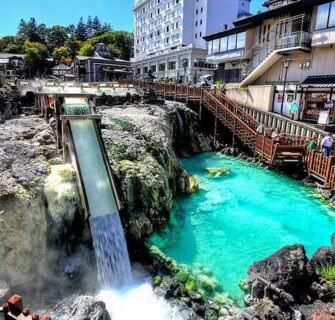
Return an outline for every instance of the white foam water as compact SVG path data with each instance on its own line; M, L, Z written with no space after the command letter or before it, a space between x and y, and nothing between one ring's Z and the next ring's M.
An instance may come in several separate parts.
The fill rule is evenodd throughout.
M178 308L170 306L165 299L156 296L150 283L148 282L143 282L143 283L127 289L118 291L114 290L102 291L98 294L97 299L105 302L107 309L113 320L129 320L133 319L140 320L184 320Z

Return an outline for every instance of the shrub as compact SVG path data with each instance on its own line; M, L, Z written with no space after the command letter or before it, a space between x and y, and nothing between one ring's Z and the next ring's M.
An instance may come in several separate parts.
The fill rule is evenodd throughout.
M320 277L322 280L326 281L330 281L335 283L335 265L327 264L323 264L325 265L320 265L320 266L316 268L316 272Z

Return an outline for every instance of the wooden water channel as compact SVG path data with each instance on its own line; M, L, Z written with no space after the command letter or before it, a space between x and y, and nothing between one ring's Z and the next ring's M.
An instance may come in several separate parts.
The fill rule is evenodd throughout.
M198 110L199 118L201 119L204 107L213 115L213 121L212 125L213 129L214 143L217 143L218 133L218 124L220 123L232 133L234 146L237 140L257 156L262 161L271 166L278 162L285 163L300 163L304 165L310 176L318 180L324 188L335 189L335 162L333 156L327 158L319 151L307 152L306 146L308 142L314 135L317 136L319 145L324 133L320 130L311 128L306 129L303 124L297 124L293 127L293 123L290 119L279 121L281 129L285 126L285 131L289 130L290 134L286 134L286 139L285 144L278 144L266 134L259 134L256 130L260 123L267 125L270 120L273 125L273 119L266 115L249 112L246 109L224 95L218 90L207 88L202 88L172 83L155 83L138 80L122 80L117 84L123 87L136 88L147 94L153 94L165 99L171 99L183 102L194 102L198 103ZM46 118L48 108L58 109L57 104L52 97L45 94L39 94L35 100ZM93 87L98 87L98 84L92 84ZM109 85L104 83L104 87Z

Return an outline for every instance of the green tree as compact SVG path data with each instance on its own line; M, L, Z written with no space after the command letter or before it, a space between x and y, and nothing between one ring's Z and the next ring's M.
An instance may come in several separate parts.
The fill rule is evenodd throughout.
M65 43L65 46L69 52L69 54L73 59L76 56L79 50L82 45L82 42L77 40L76 39L72 37Z
M118 58L122 59L129 60L133 50L133 34L125 31L111 31L92 38L87 41L89 43L93 46L97 45L98 43L102 43L106 44L113 54Z
M35 19L36 18L29 18L31 19L27 22L23 19L21 19L19 24L18 31L18 35L22 36L27 40L31 42L36 42L45 43L46 28L45 24L40 24L38 25Z
M67 29L58 25L56 25L46 30L47 31L46 40L47 45L51 48L52 52L54 48L58 48L63 47L65 43L68 39L68 33Z
M27 40L24 45L25 55L26 53L25 60L25 71L28 77L30 78L38 74L43 74L45 70L46 64L47 59L49 54L48 49L44 44L36 42L32 42Z
M17 54L23 54L24 52L24 48L23 48L25 40L22 36L18 35L19 36L6 36L2 38L0 38L0 52L10 53Z
M58 47L60 48L55 48L53 52L53 56L55 60L60 61L64 60L66 58L70 57L70 53L68 49L65 47Z
M102 29L102 25L98 17L96 15L93 20L92 25L93 30L95 30L95 33L100 33Z
M79 55L82 56L93 56L94 54L94 47L89 43L84 43L81 47L79 51Z
M87 39L86 30L86 26L84 22L83 23L83 18L81 17L77 25L74 33L76 40L82 41L86 41Z

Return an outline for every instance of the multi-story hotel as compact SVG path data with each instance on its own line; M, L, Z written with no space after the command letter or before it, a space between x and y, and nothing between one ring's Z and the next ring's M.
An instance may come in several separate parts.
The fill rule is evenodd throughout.
M317 123L321 121L320 115L329 114L328 123L335 123L335 97L334 93L335 77L335 1L327 0L269 0L264 3L267 10L249 17L245 17L234 22L234 27L207 36L209 54L207 58L207 63L214 63L220 66L215 76L226 84L227 94L241 104L258 110L277 113L294 119Z
M149 72L159 79L165 79L195 81L201 75L210 73L212 64L206 63L207 48L206 41L202 38L207 34L214 33L231 27L234 20L250 11L250 0L135 0L134 12L135 16L135 51L134 66L135 74L138 78L145 77Z

